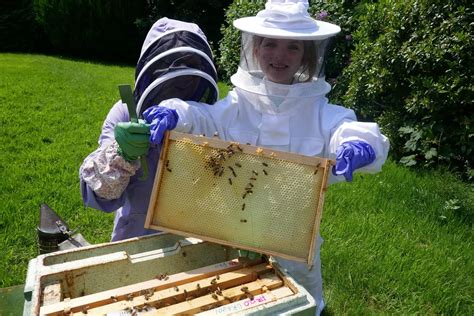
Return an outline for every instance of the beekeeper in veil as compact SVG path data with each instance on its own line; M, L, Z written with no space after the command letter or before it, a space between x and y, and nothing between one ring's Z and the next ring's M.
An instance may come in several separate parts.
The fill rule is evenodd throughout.
M155 233L158 231L143 228L153 185L161 147L150 143L150 123L140 119L138 123L130 122L130 116L126 104L119 99L110 110L103 124L97 148L85 158L79 170L82 198L85 205L106 212L115 212L115 218L111 241L115 241ZM133 97L137 107L136 114L139 118L143 118L143 112L150 107L170 98L178 98L188 101L198 101L212 104L218 99L217 74L213 60L212 52L205 35L198 25L164 17L154 23L145 38L135 71L135 85ZM169 116L167 121L170 125L177 118ZM162 114L168 114L173 112L164 110ZM148 166L148 176L145 171Z
M234 26L241 31L241 57L238 71L230 78L234 87L225 98L212 105L175 99L165 101L145 112L148 121L152 122L151 135L152 142L159 143L163 136L164 128L153 127L166 125L158 114L165 108L174 110L179 118L175 129L180 132L211 135L216 133L224 140L239 142L312 156L328 157L336 160L330 182L341 180L352 181L354 170L373 173L380 171L389 151L389 141L380 131L377 123L358 122L353 111L341 106L330 104L325 96L330 90L330 86L324 79L324 60L328 40L341 30L337 25L315 20L308 15L308 1L274 1L268 0L264 9L255 16L234 20ZM313 269L309 270L305 264L283 259L277 261L314 296L317 304L317 315L324 309L319 248L323 241L318 235Z

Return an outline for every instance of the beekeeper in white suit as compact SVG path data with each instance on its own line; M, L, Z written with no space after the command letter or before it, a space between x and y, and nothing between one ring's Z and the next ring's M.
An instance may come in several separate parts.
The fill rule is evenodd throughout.
M336 160L330 181L345 180L352 181L353 171L378 172L386 159L389 147L388 139L380 133L377 123L358 122L353 111L344 107L330 104L325 96L330 90L330 85L324 80L323 69L327 40L341 30L338 26L313 19L308 15L308 1L268 1L264 10L253 17L246 17L234 21L234 26L242 32L241 60L238 70L230 79L235 87L225 98L212 105L175 99L166 100L146 110L142 116L150 125L150 143L160 144L165 130L174 129L181 132L210 135L217 134L221 139L298 153L303 155L327 157ZM313 269L309 270L305 264L279 258L280 264L316 298L318 315L324 307L319 249L323 240L318 236Z

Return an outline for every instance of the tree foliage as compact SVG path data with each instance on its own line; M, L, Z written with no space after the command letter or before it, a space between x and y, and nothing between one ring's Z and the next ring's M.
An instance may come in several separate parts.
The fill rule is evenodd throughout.
M33 0L34 10L38 23L44 30L54 49L58 52L86 57L93 57L104 58L111 61L136 60L143 37L135 23L136 18L145 14L145 5L143 1L114 0Z
M206 1L202 0L169 1L157 0L22 0L23 6L7 16L11 22L6 28L10 30L17 28L31 31L35 27L45 34L44 40L51 46L51 52L58 52L65 55L87 58L96 58L107 61L135 63L138 58L141 46L148 30L156 20L165 17L196 23L202 28L211 44L220 41L220 27L224 19L224 8L229 4L230 0L221 1L217 0ZM36 25L28 25L15 22L15 16L23 16L24 12L32 21L36 21ZM7 42L16 44L21 39L11 36ZM4 15L0 14L0 22Z
M441 1L425 0L393 1L386 0L364 6L367 12L359 18L359 25L354 37L356 44L352 53L351 62L345 69L341 80L347 88L342 99L345 105L354 108L363 117L374 119L381 124L386 134L390 137L392 154L404 164L429 166L441 163L450 166L470 169L472 165L474 131L472 125L474 114L472 106L473 95L472 20L472 6L468 1L452 0Z

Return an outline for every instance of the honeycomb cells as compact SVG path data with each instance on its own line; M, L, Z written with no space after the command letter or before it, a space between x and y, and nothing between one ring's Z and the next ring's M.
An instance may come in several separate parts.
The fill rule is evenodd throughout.
M164 167L154 208L152 224L168 228L197 236L206 236L233 244L243 245L303 259L308 257L315 227L317 210L323 178L323 172L314 173L316 167L273 157L245 153L232 146L223 149L200 145L191 142L178 140L170 140L167 155L168 159L167 166L172 172L167 171Z

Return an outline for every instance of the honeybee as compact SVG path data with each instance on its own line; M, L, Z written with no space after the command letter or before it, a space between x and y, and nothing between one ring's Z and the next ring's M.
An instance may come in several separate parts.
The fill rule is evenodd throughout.
M243 166L239 163L237 162L236 162L235 161L235 165L240 168Z
M268 175L267 171L264 169L263 168L263 173L266 175Z
M245 219L241 219L240 222L245 223L248 221Z
M263 165L266 167L268 167L268 164L266 162L262 162L262 166Z
M318 172L320 165L320 163L318 163L315 170L313 174L316 175Z
M245 210L246 205L244 202L242 205L242 211ZM245 199L245 195L246 195L245 193L244 197Z
M234 177L238 177L237 176L234 170L231 166L228 166L228 167L231 171L234 176Z

